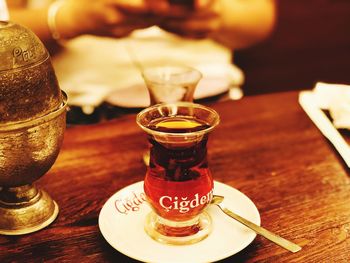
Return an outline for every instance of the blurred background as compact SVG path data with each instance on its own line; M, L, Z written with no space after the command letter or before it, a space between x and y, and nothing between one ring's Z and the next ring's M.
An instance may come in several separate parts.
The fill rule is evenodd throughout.
M272 35L263 42L251 48L236 51L234 55L235 64L242 69L245 75L245 81L243 88L245 95L249 95L291 90L311 89L317 81L321 81L335 83L350 84L350 0L278 0L277 4L278 14L276 27Z
M102 38L95 36L79 36L64 45L63 52L51 53L54 66L61 88L69 94L71 110L68 115L68 123L95 123L105 119L111 119L129 112L134 113L148 105L148 94L141 77L139 68L135 66L135 59L144 65L171 60L184 63L197 68L204 74L206 82L202 80L197 88L194 98L200 102L230 99L238 99L244 96L294 90L311 89L319 82L350 84L350 0L277 0L276 4L277 8L277 19L273 32L266 38L253 44L239 47L223 47L212 41L197 41L162 32L157 29L136 31L124 38ZM9 6L40 6L52 0L8 0ZM233 59L231 60L231 49L234 48ZM14 16L20 20L24 17ZM235 43L231 38L230 44ZM259 19L254 16L255 22Z

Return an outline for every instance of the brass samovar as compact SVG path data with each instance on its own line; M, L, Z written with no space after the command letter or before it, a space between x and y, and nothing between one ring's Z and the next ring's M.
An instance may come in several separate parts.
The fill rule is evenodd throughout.
M58 155L66 125L66 115L67 97L60 89L52 65L49 54L42 43L33 32L17 24L10 22L0 22L0 234L13 235L25 234L39 230L53 222L58 214L58 206L47 193L35 187L33 183L46 173L54 163Z

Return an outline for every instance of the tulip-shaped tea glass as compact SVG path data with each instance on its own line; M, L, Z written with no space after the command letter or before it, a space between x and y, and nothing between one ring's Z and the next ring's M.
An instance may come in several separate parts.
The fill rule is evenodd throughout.
M178 245L195 243L207 237L211 230L211 220L209 214L204 211L205 207L210 203L213 193L213 180L207 162L207 146L208 134L219 124L219 115L212 109L201 105L188 102L174 102L176 103L158 104L145 109L138 114L137 123L148 135L148 139L150 143L150 163L144 181L144 189L149 203L153 211L146 217L145 230L150 236L159 242Z
M193 97L196 87L202 76L200 72L194 68L182 65L166 65L162 66L156 66L144 68L142 71L142 75L146 84L149 93L150 99L150 104L153 105L161 103L167 103L181 101L193 102ZM146 165L148 165L150 156L149 151L146 151L143 156L143 159Z
M202 77L202 74L197 70L193 68L187 66L177 65L166 65L164 66L159 66L144 68L142 74L149 92L151 105L161 103L165 103L181 101L187 101L192 102L195 89L198 83Z

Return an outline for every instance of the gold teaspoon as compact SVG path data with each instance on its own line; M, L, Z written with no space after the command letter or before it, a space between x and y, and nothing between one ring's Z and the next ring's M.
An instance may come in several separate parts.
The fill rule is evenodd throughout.
M224 197L219 195L214 195L211 204L217 205L225 214L236 220L254 231L258 234L262 235L262 236L280 246L294 253L300 251L302 248L298 245L279 236L273 233L262 227L261 227L238 215L226 208L222 203L224 199Z

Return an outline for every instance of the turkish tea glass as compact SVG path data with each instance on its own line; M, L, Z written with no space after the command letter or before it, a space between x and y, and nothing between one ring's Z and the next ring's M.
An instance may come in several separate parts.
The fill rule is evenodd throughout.
M162 243L180 245L196 243L208 236L211 231L211 219L205 209L212 199L213 193L213 181L207 160L207 146L208 134L219 124L219 115L213 109L197 104L186 102L177 102L173 103L158 104L145 109L138 114L137 123L148 135L150 145L150 162L144 180L144 190L149 203L153 211L146 217L145 230L149 236Z
M202 77L202 74L197 70L193 68L187 66L177 65L166 65L164 66L158 66L145 68L142 73L144 79L150 96L151 105L160 103L182 101L188 101L192 102L195 89L198 83Z
M150 98L150 104L153 105L161 103L167 103L171 102L184 101L193 102L193 98L196 86L202 77L202 74L197 70L191 67L183 65L164 65L162 66L158 66L148 67L143 69L142 74L148 90ZM143 155L144 164L148 165L150 156L149 151L146 151Z

